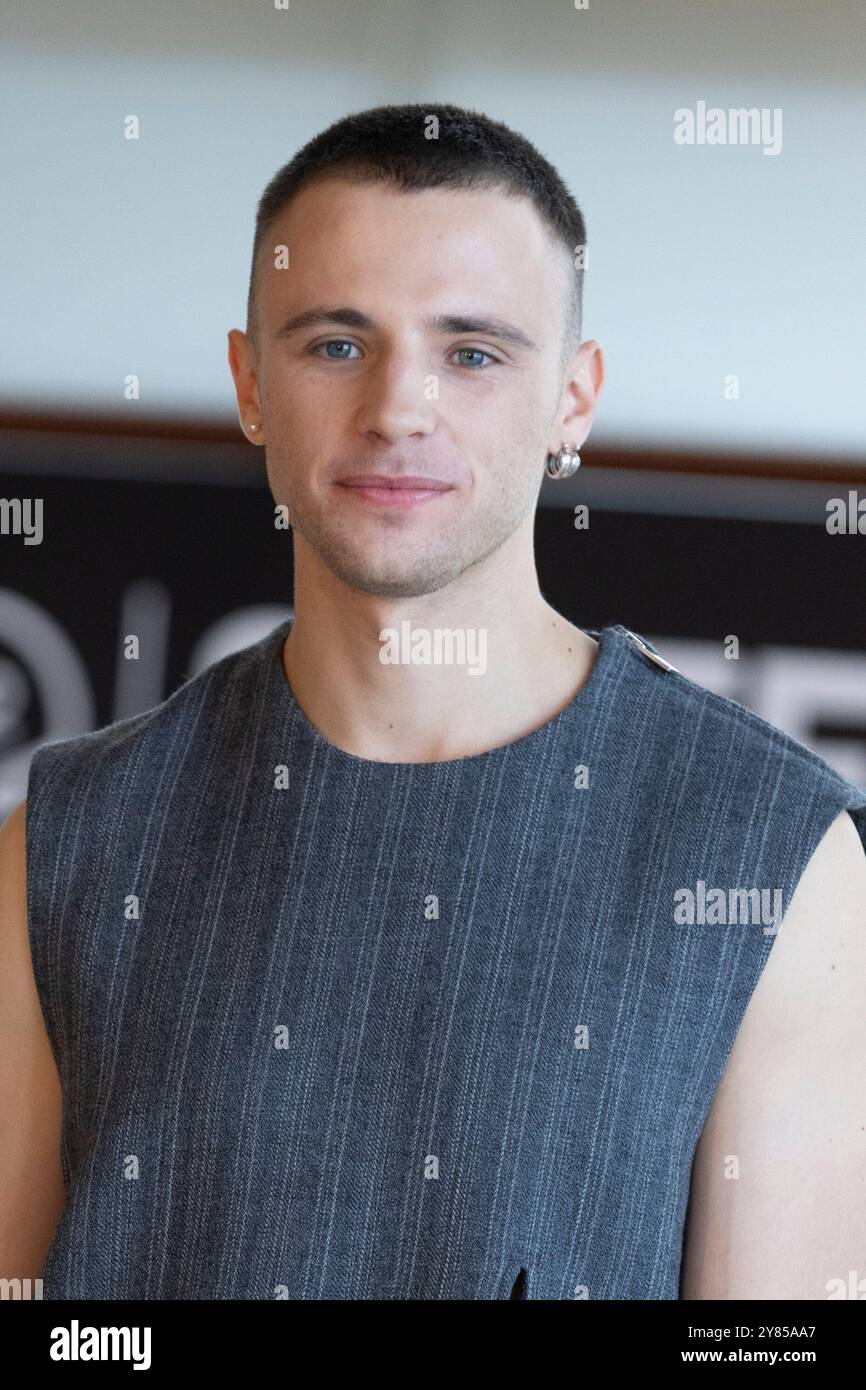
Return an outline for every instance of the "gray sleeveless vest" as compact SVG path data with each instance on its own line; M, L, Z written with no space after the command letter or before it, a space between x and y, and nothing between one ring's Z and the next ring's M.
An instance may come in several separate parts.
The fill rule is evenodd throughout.
M30 939L34 973L63 1089L62 1161L67 1201L42 1274L47 1299L677 1299L692 1159L740 1022L805 864L836 815L848 808L866 845L866 791L756 715L659 663L653 647L619 624L588 630L601 645L589 682L556 718L514 743L454 762L379 764L340 751L315 730L293 698L280 663L288 619L264 639L215 663L146 713L39 748L31 763L27 824Z

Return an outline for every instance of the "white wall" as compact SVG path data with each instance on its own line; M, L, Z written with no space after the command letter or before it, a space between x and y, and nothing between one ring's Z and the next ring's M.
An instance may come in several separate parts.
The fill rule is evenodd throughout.
M578 13L572 0L430 0L290 0L289 11L276 11L271 0L152 0L148 4L66 1L21 8L2 20L0 176L5 190L0 283L4 321L0 394L5 405L194 417L235 415L224 334L242 324L255 205L264 184L307 138L348 111L386 102L447 100L480 109L526 133L559 168L585 211L591 245L584 330L606 348L610 376L593 438L644 445L791 453L817 458L863 455L866 324L863 31L861 0L700 3L600 3ZM782 153L770 157L758 146L677 146L672 113L701 100L709 106L782 108ZM124 403L121 379L130 371L142 378L142 401ZM121 122L131 112L141 119L141 141L124 141ZM724 377L739 376L741 399L723 399Z

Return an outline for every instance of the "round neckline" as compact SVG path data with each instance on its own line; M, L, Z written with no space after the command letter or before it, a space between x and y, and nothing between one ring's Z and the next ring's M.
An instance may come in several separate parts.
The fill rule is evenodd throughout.
M480 767L486 761L516 756L533 750L544 743L582 707L595 700L607 682L621 642L626 640L621 624L613 624L600 628L580 628L582 632L597 642L598 648L595 661L584 684L561 710L543 724L517 739L471 755L445 760L414 762L383 761L365 758L342 749L325 737L313 724L298 703L285 672L282 659L283 643L295 620L290 617L278 624L266 640L268 673L278 704L285 708L296 726L317 751L347 766L395 772L454 770L467 766Z

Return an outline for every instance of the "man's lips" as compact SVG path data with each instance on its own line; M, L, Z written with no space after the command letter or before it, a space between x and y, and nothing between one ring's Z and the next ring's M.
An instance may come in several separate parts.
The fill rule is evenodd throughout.
M364 503L393 508L407 508L421 505L441 497L447 492L453 489L453 485L443 480L425 475L354 475L336 481L353 499Z
M430 490L441 491L448 490L452 485L443 480L423 475L352 475L352 476L338 480L342 486L367 488L384 488Z

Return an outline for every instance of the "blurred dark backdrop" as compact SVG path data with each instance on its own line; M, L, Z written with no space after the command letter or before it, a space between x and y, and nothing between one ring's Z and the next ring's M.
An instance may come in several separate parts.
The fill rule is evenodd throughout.
M74 430L5 428L0 497L42 499L43 532L40 544L26 544L23 535L0 535L0 814L25 795L28 757L38 742L100 726L158 702L220 655L257 639L292 610L292 533L277 529L260 453L214 429L212 437L176 438L154 431L139 437ZM855 470L782 478L778 469L723 460L616 456L608 450L566 483L545 482L536 523L539 581L548 600L571 621L588 628L618 621L650 638L686 675L741 701L809 744L848 775L866 783L866 536L828 534L825 511L829 497L866 494ZM121 640L131 632L141 640L139 661L124 660ZM739 661L725 659L723 641L732 634L741 642ZM576 528L574 507L588 506L589 527Z

